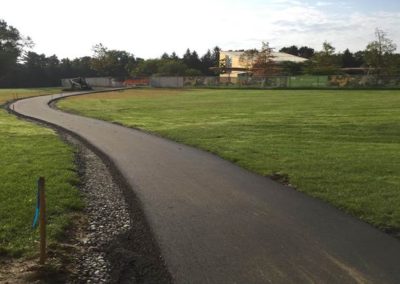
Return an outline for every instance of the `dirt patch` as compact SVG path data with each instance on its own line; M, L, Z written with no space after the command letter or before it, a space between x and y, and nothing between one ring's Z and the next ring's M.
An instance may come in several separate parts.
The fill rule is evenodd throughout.
M278 172L277 172L270 175L265 175L268 177L273 180L285 185L291 186L291 184L289 182L289 176L286 174Z
M82 234L82 229L86 224L86 216L81 213L75 213L71 216L74 221L65 233L65 238L61 241L55 244L50 244L47 248L47 255L48 257L45 265L38 265L38 256L28 258L14 259L4 257L0 259L0 284L18 283L22 284L31 283L66 283L70 282L70 276L75 267L74 256L79 252L79 239Z

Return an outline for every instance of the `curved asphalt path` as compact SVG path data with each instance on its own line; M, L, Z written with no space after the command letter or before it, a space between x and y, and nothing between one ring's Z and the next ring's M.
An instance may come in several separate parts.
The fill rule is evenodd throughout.
M76 133L108 155L124 176L143 204L143 208L160 247L168 267L176 283L400 283L400 242L362 222L348 216L332 207L264 177L249 172L211 154L136 130L97 120L66 113L48 107L51 98L65 96L61 94L20 100L9 107L22 115L50 122Z

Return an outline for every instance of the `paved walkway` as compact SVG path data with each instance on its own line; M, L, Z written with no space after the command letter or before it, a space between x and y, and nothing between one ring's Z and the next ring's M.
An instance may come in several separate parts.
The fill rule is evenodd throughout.
M396 283L400 283L400 242L368 225L348 216L332 207L264 177L249 172L211 154L142 132L106 122L65 113L49 108L48 103L51 98L61 96L55 95L20 100L12 106L19 113L55 124L78 134L106 154L113 160L141 201L169 269L176 283Z

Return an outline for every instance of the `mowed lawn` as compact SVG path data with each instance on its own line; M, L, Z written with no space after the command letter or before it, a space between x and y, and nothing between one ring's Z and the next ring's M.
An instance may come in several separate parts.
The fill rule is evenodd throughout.
M45 87L47 88L38 88L26 89L22 88L18 89L0 89L0 106L8 101L27 97L42 95L57 93L61 92L61 88L49 88Z
M63 143L54 131L19 119L7 113L4 109L0 109L0 150L1 154L0 165L0 258L6 256L32 256L38 252L38 229L31 228L36 202L36 181L39 176L45 176L47 186L48 226L49 242L53 243L63 236L64 229L70 222L71 213L83 206L79 193L75 186L78 180L74 164L74 150L69 146ZM6 101L15 98L59 92L60 88L50 89L18 89L0 90L0 105Z
M266 176L275 175L289 183L298 190L331 203L345 211L384 230L398 235L400 231L400 91L355 91L340 90L336 91L260 90L177 90L145 89L120 92L97 94L71 98L59 102L59 107L89 116L151 131L180 142L208 150L245 168Z

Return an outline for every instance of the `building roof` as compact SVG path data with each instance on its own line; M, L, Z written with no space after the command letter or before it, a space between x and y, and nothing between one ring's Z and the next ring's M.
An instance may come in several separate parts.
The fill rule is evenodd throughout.
M307 60L308 59L297 56L282 52L272 52L273 61L276 62L288 62L301 63L307 61ZM220 52L231 57L239 57L245 52L237 51L222 51Z

